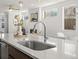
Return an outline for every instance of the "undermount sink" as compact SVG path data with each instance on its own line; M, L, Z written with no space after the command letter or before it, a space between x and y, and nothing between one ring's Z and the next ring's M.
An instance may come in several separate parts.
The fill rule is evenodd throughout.
M49 44L41 42L35 41L19 41L21 42L17 42L20 44L33 50L35 50L39 51L48 49L57 47L54 45Z

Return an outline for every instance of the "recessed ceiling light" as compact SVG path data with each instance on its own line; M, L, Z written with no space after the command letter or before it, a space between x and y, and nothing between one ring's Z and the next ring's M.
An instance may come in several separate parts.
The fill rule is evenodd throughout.
M11 8L9 8L9 11L13 11L13 9Z
M13 5L9 5L9 11L13 11L12 6L13 8Z
M20 8L21 7L23 6L23 2L21 1L19 1Z
M38 2L41 2L41 0L38 0Z
M34 6L34 4L31 5Z

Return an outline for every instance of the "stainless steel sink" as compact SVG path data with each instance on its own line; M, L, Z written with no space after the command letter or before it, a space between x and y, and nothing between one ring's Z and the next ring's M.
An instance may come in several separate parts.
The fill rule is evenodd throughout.
M19 41L21 42L17 42L20 44L31 49L39 51L42 50L44 50L56 47L57 46L53 45L41 42L35 41Z

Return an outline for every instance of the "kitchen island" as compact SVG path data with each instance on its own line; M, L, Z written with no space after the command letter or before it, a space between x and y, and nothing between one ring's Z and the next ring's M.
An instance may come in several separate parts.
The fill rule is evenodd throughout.
M53 48L45 50L39 51L33 50L22 45L17 43L17 42L22 41L26 40L24 41L29 40L37 40L41 42L43 42L43 36L39 36L36 38L32 38L30 35L25 38L21 39L18 39L18 40L14 38L15 37L11 34L7 34L3 37L5 38L0 39L9 45L15 48L25 54L29 56L34 59L77 59L78 58L77 55L78 51L77 50L77 45L78 41L77 40L73 40L72 38L72 40L66 39L55 38L49 37L46 43L48 43L56 46L57 47Z

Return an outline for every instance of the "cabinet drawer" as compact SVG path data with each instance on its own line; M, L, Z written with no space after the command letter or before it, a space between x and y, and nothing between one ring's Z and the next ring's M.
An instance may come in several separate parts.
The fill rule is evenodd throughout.
M16 59L10 55L9 55L8 59Z
M8 48L9 52L9 56L10 55L15 59L34 59L25 54L13 47L9 45Z

